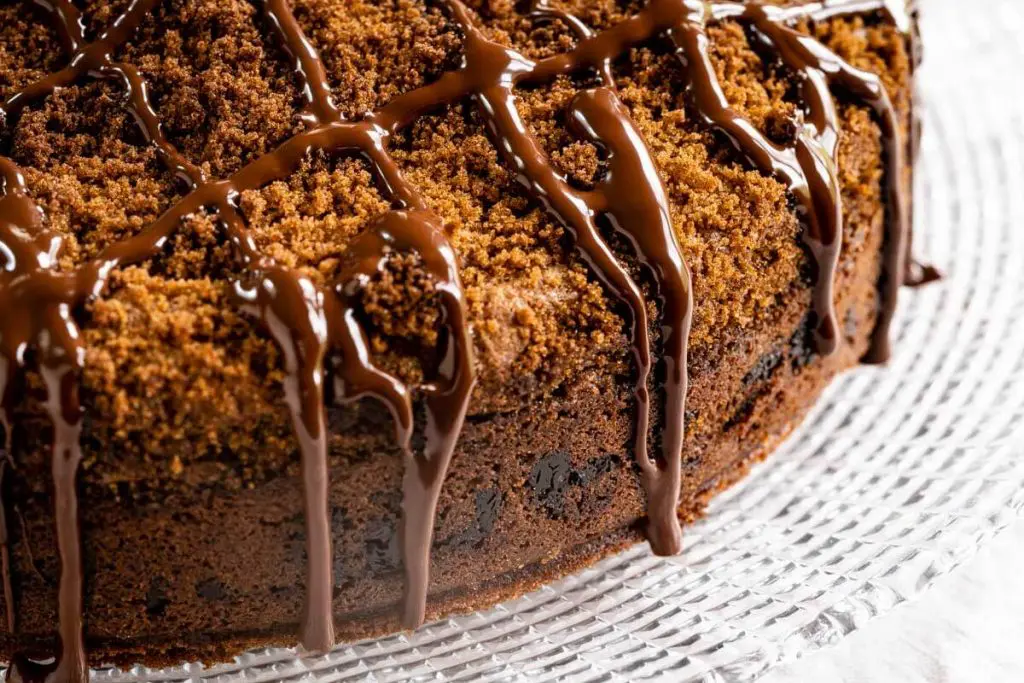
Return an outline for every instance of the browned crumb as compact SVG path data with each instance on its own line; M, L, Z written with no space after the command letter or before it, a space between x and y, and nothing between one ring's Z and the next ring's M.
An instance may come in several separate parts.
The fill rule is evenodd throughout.
M391 153L446 224L460 259L481 376L475 412L509 409L595 369L629 370L621 312L570 247L561 228L520 190L513 175L503 166L473 107L468 101L425 117L403 132ZM90 357L84 384L103 408L95 426L156 458L177 451L184 440L196 459L224 449L227 430L236 448L247 439L233 427L251 419L285 421L276 392L280 378L263 332L225 303L225 286L237 266L213 218L199 214L185 221L161 257L115 278L85 327ZM680 242L694 278L693 353L712 347L724 329L741 331L770 321L778 301L793 291L806 258L796 239L800 229L782 185L750 169L687 111L677 60L654 43L631 51L616 66L619 90L663 173ZM140 65L170 140L215 178L230 174L299 129L300 94L290 66L255 6L243 0L163 2L118 57ZM111 83L85 83L62 91L22 115L11 135L11 149L54 228L67 237L63 266L69 268L152 221L183 192L137 134ZM336 101L353 117L430 80L457 63L461 39L441 10L412 1L336 3L324 0L296 2L296 13L334 78ZM245 194L240 205L257 243L266 254L326 285L337 275L347 244L387 207L361 159L317 154L291 177ZM418 381L423 373L415 349L436 339L436 309L427 281L414 262L398 261L365 294L365 314L379 362L408 380ZM742 30L728 23L710 30L715 67L733 106L774 137L785 138L794 110L789 75L751 49ZM567 133L562 112L580 84L563 77L546 87L520 92L519 110L570 182L586 188L603 172L599 151ZM561 22L533 22L508 1L476 6L490 34L535 57L566 49L576 38ZM903 70L896 33L857 22L818 28L819 35L860 66L877 69L889 60ZM0 71L11 84L23 84L59 63L53 37L23 17L15 23L32 37L28 42L1 41ZM620 20L630 8L607 1L561 3L598 29ZM880 165L844 164L846 191L876 197ZM98 1L86 6L87 23L95 32L120 6ZM843 109L850 129L871 133L871 118L858 108ZM144 426L172 406L177 418L155 434ZM164 332L163 320L176 321L173 332Z

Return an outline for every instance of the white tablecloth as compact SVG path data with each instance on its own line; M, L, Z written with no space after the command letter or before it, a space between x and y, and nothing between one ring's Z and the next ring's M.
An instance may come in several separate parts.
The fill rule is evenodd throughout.
M773 670L762 679L762 683L957 683L995 683L1024 681L1024 521L1020 521L983 548L975 558L941 579L918 601L900 606L835 645Z

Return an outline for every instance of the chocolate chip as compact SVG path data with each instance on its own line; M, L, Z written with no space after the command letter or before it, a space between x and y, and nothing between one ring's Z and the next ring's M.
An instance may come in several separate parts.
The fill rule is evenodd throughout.
M804 317L797 329L789 340L790 354L790 360L793 370L798 370L810 364L816 355L811 323L812 315Z
M757 400L765 394L769 388L767 384L776 371L782 364L784 360L784 355L780 349L774 349L759 357L752 368L744 377L742 381L743 388L747 390L747 395L736 411L732 414L723 427L723 431L727 432L747 421L754 410ZM809 330L806 318L791 341L791 347L801 360L794 356L794 369L797 362L806 363L803 359L804 348L802 340L804 331Z
M558 518L563 514L565 499L565 491L570 482L572 467L568 454L560 451L554 451L542 457L533 467L528 479L528 485L532 491L536 501L544 507L552 518Z
M210 578L198 582L195 586L196 593L204 599L212 601L222 600L226 598L227 594L223 585L218 579Z
M377 518L367 522L365 529L364 546L366 561L371 572L375 574L383 574L394 570L401 566L401 554L398 539L397 529L394 520Z
M742 383L744 387L749 387L756 384L768 381L783 361L783 355L781 351L773 349L759 358L753 367L743 378Z
M501 511L503 501L501 491L496 488L491 488L477 491L475 495L475 516L472 525L457 534L447 541L444 545L460 547L479 547L493 530Z
M153 577L150 582L145 598L146 602L146 613L151 617L160 617L165 613L166 609L170 602L167 592L170 586L168 581L163 577L158 575Z
M587 486L604 475L610 473L615 467L618 462L618 458L613 455L605 455L589 460L583 468L573 472L571 476L571 483L576 486Z
M587 487L605 475L611 472L618 466L620 459L614 455L604 455L591 459L580 468L574 468L567 453L556 451L544 456L535 464L527 481L527 485L532 489L535 501L545 509L551 519L562 519L565 515L566 497L571 487Z
M730 417L723 427L723 431L727 432L733 429L737 426L747 421L753 412L757 400L765 392L762 390L754 393L754 395L747 397L739 407Z
M475 497L476 517L476 525L479 530L484 536L488 535L492 531L501 511L502 503L502 495L499 489L493 488L482 490L477 492Z

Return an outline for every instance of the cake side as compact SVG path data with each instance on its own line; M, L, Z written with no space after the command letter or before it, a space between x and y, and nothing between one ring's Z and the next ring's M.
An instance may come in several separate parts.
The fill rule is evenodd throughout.
M520 412L469 423L443 495L433 554L429 618L482 607L527 591L642 538L643 494L629 460L632 406L628 388L607 374L577 385L569 394ZM202 490L169 498L142 513L106 501L84 513L84 536L88 538L87 641L95 661L165 665L194 660L220 661L247 647L292 644L301 605L306 564L300 488L295 479L281 478L260 487L223 497ZM787 333L736 344L720 365L693 385L712 398L692 409L711 413L708 432L689 436L681 512L686 520L699 516L708 495L738 478L749 461L763 456L797 422L836 372L853 364L867 347L867 334L859 333L841 354L814 360L792 339L805 332L802 306L791 306ZM335 569L334 610L339 639L349 640L398 631L402 588L401 562L396 539L400 500L395 494L401 478L400 455L377 426L377 433L360 434L365 443L348 447L346 455L361 452L367 457L332 469ZM30 563L17 544L14 560L27 570L21 581L20 638L9 646L41 652L53 644L48 629L55 616L56 602L37 599L53 587L29 571ZM31 558L44 576L57 568L57 558L45 550L53 541L47 500L22 508L33 549L44 549ZM856 304L870 311L875 289L869 283L859 288Z
M210 216L193 215L176 251L146 267L115 274L109 295L92 305L85 387L93 406L85 433L86 467L81 471L88 639L102 660L217 658L231 654L231 642L289 641L301 605L305 566L301 494L288 415L280 405L279 355L272 342L226 304L227 284L217 280L233 267ZM629 459L630 363L621 312L564 246L561 231L516 188L468 107L459 105L419 121L393 155L449 225L463 268L481 373L472 412L442 494L433 565L431 615L480 606L556 575L634 538L644 501ZM672 86L672 67L656 48L636 50L619 89L664 174L677 234L694 275L695 312L684 489L685 513L697 514L699 497L793 422L828 378L863 353L875 315L884 212L882 150L868 111L844 104L841 167L847 218L837 289L849 339L836 357L811 361L804 318L810 302L797 220L781 185L746 168L724 144L689 118ZM176 199L174 186L147 152L118 141L129 123L101 93L62 93L15 129L13 147L36 187L51 187L47 213L98 230L98 240L82 235L83 250L96 249L106 230L129 230ZM392 610L401 586L394 541L401 462L384 412L372 404L333 412L331 449L336 621L343 638L393 629ZM359 163L313 158L294 182L278 183L242 198L243 211L278 259L326 280L346 244L383 205ZM18 587L19 639L6 645L43 644L56 615L52 584L60 568L54 553L46 447L48 431L40 406L27 401L18 415L18 471L7 481L26 526L10 523ZM396 373L416 383L424 364L403 340L436 341L436 322L417 263L388 270L366 297L375 350ZM764 63L735 26L713 29L716 65L739 109L781 137L792 109L789 79ZM567 138L555 114L579 85L567 82L523 95L521 110L567 175L584 187L600 165L594 151ZM908 106L903 38L890 28L853 22L819 27L823 38L866 67L885 68L903 113ZM289 131L290 114L264 138L230 134L223 156L255 154ZM299 9L313 40L330 33L339 13L326 4ZM524 40L523 20L497 11L484 24L511 43ZM424 32L437 31L438 56L458 49L457 33L427 9ZM59 132L112 121L103 145ZM205 10L220 21L259 22L242 8ZM287 70L259 67L260 76L287 92ZM94 121L81 122L73 97L92 101ZM158 179L125 188L124 179L141 168ZM613 10L590 10L595 27L618 18ZM548 25L534 42L571 40ZM62 153L77 160L61 170L42 163ZM544 490L562 492L562 502L545 502ZM595 434L581 436L572 425L594 425ZM228 552L222 529L236 530ZM138 164L102 158L111 151ZM358 81L338 86L362 94Z

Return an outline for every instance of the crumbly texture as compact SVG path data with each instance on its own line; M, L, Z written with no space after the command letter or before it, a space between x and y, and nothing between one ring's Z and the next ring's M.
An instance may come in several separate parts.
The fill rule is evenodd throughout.
M284 404L280 356L267 334L230 304L229 285L238 265L213 216L199 213L185 220L157 259L115 273L105 294L81 313L86 344L84 462L79 478L85 560L87 640L96 661L161 663L223 659L252 644L292 644L304 592L305 554L297 449ZM636 540L644 501L628 446L632 429L631 364L623 313L570 248L561 228L519 189L512 172L502 164L472 104L465 101L422 118L398 136L391 154L447 226L460 261L479 373L470 413L442 494L436 528L429 615L476 608L519 593ZM869 111L841 99L840 166L846 221L836 292L847 338L838 354L822 360L810 351L805 315L811 302L799 224L786 188L749 167L688 108L677 60L658 41L625 54L614 66L621 97L648 143L668 191L676 233L693 276L694 300L682 513L697 517L707 496L733 480L796 422L833 375L858 361L874 324L884 220L884 166L879 131ZM301 129L301 96L292 69L254 5L244 0L166 0L117 56L140 67L170 141L214 178L226 176ZM0 134L0 149L25 169L31 193L66 242L62 266L69 269L154 220L181 196L181 188L140 138L113 83L83 81L32 107ZM402 462L385 409L366 401L331 409L331 501L334 524L335 618L342 639L393 631L402 573L396 535ZM419 0L297 0L295 14L324 59L341 110L354 118L458 65L462 40L441 9ZM359 158L314 155L290 178L242 195L240 207L261 250L319 282L330 282L348 245L387 205ZM15 470L5 482L18 630L0 635L0 654L54 643L58 569L40 380L30 371L16 415ZM397 259L364 293L363 310L377 362L414 385L422 376L422 352L436 341L437 314L427 277L411 259ZM728 23L709 29L714 64L731 104L775 140L788 141L797 100L792 75L751 48L739 26ZM560 170L583 189L603 171L597 149L570 136L561 113L581 81L562 77L546 87L520 92L519 109ZM831 22L813 29L823 41L856 66L882 74L904 118L910 109L908 53L901 34L868 18ZM0 3L0 99L63 63L57 38L27 2ZM571 48L574 35L559 22L531 22L511 0L472 3L491 36L535 58ZM611 0L559 2L596 29L618 22L634 7ZM83 6L91 35L114 18L126 3L92 0Z

